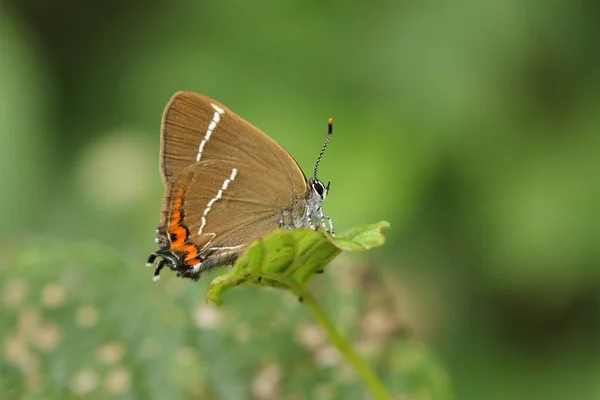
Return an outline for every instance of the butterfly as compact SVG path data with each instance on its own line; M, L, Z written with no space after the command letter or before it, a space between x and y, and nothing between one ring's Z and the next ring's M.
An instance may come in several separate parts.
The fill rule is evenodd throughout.
M325 186L317 177L319 164L332 136L332 120L329 121L327 138L317 160L313 176L308 179L292 156L274 140L217 101L206 96L190 92L178 92L171 99L164 110L161 129L160 170L165 190L156 241L160 249L150 254L146 265L151 266L160 257L154 273L154 280L158 280L161 269L167 266L179 276L197 280L203 272L220 266L233 264L249 244L279 228L288 229L322 229L335 237L332 220L324 213L322 205L330 189L330 182Z

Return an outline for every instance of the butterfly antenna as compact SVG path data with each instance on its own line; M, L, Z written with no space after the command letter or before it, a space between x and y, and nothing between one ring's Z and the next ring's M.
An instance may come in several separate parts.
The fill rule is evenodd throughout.
M317 179L317 174L319 166L320 163L323 155L328 145L332 136L333 128L333 121L331 117L328 122L328 135L321 151L318 157L315 167L314 174L314 178Z

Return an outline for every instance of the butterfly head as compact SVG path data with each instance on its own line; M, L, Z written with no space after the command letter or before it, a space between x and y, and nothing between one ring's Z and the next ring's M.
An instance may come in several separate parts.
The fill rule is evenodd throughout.
M319 179L315 178L309 178L309 184L311 191L312 198L319 199L321 202L325 200L329 191L331 180L326 187Z

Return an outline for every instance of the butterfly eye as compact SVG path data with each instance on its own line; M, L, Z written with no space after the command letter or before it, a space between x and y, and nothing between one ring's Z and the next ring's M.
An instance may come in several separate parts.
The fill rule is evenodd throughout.
M322 183L319 181L314 181L312 187L313 185L313 188L317 193L320 197L323 197L324 192L324 188Z

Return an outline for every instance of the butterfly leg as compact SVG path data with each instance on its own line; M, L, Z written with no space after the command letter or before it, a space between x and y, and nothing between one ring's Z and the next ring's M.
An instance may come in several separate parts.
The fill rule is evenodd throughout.
M329 231L327 228L325 221L325 215L322 207L319 207L320 220L321 224L322 227L324 231L329 232Z
M158 264L155 270L154 274L153 279L155 282L159 280L160 278L160 272L162 268L166 265L167 261L164 259L162 259Z
M151 267L158 256L160 254L155 253L151 253L147 260L146 267Z
M333 237L335 238L336 236L334 230L333 224L331 218L329 216L325 214L325 218L327 219L329 226L330 230L329 231L332 236Z
M321 206L319 209L321 220L321 224L324 230L331 234L332 237L335 237L335 233L334 231L333 224L330 217L324 213L324 212ZM329 227L329 229L327 226L325 222L327 220Z

